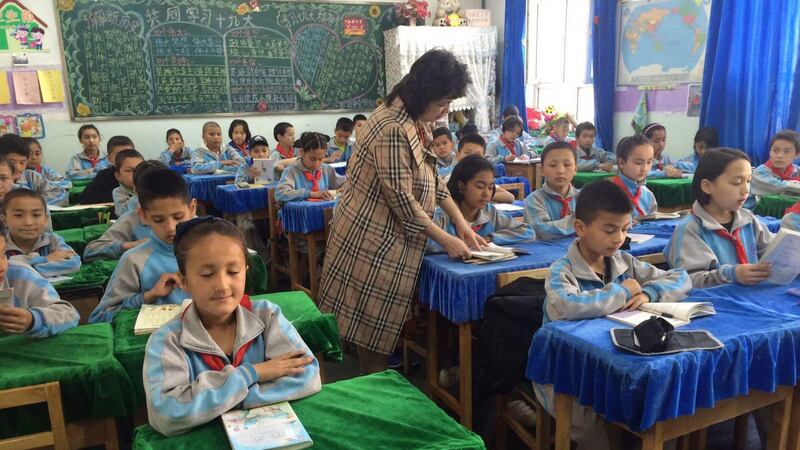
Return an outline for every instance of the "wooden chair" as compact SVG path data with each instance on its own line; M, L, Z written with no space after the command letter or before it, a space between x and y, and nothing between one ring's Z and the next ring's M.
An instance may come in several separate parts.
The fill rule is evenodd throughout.
M0 409L7 409L15 407L42 403L46 402L52 430L33 434L18 436L0 440L0 450L23 449L37 448L47 446L52 446L57 450L70 449L64 422L59 381L0 391Z
M511 393L497 396L496 443L495 448L502 449L506 447L506 432L509 427L527 447L534 450L544 450L550 448L551 438L552 420L549 414L542 405L538 402L533 394L532 386L529 382L527 386L523 385L517 386ZM533 409L536 417L533 433L512 415L508 405L510 401L521 400ZM497 285L499 289L521 277L528 277L538 279L544 279L550 271L546 268L497 274Z
M278 272L290 277L290 269L287 263L283 262L280 250L280 238L277 225L278 217L278 207L274 193L274 188L268 188L268 219L270 237L268 237L270 244L270 277L269 282L273 290L277 290L278 284Z
M525 200L525 189L523 183L508 183L504 184L499 184L495 186L500 187L510 192L513 192L516 200Z

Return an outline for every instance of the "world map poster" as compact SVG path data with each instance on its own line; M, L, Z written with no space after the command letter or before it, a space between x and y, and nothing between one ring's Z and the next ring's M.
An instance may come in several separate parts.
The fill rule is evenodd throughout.
M617 79L618 85L647 85L696 83L701 82L705 56L711 0L631 0L620 3L620 11L618 37L618 64Z

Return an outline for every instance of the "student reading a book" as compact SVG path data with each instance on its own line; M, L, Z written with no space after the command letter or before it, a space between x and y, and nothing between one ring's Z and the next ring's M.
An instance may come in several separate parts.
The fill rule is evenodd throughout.
M719 147L719 137L716 129L712 127L701 127L696 133L694 139L694 151L691 155L681 159L675 163L675 167L685 173L694 173L701 157L705 151Z
M547 295L543 323L558 320L573 320L599 318L620 310L634 310L649 302L673 302L682 300L692 287L688 274L682 269L664 271L619 250L625 241L630 224L632 206L625 191L608 180L592 182L583 188L577 198L575 209L575 227L578 238L570 246L566 255L552 264L545 282ZM573 407L571 438L576 441L580 450L601 450L610 448L602 418L587 407L579 405L576 400ZM553 386L533 383L535 395L550 414L554 414L555 407Z
M181 132L178 129L172 128L167 131L166 136L167 149L160 154L160 160L168 166L186 166L191 164L191 149L185 145Z
M576 128L576 137L577 167L579 172L586 172L598 170L609 172L613 169L615 156L613 152L609 152L594 146L596 134L596 127L590 122L581 122Z
M83 261L87 263L98 260L120 258L124 252L148 240L151 235L151 229L142 220L137 210L122 214L99 238L88 243L83 253ZM135 190L139 192L142 177L151 171L168 169L161 161L149 160L139 164L134 171L133 177Z
M432 134L433 140L432 150L437 159L436 164L438 175L442 177L448 177L458 161L453 151L453 141L451 131L446 127L440 127L433 130Z
M784 130L774 135L770 143L769 160L755 169L752 174L752 182L750 194L745 207L752 210L755 206L759 197L764 195L775 194L787 195L785 194L800 195L800 166L794 165L793 160L800 155L800 140L797 133Z
M78 179L91 179L95 177L98 172L109 166L109 159L101 154L100 148L101 136L96 126L92 124L85 124L80 127L77 133L79 141L84 148L81 152L73 156L68 163L66 173L67 177L73 180Z
M786 228L790 230L800 232L800 202L796 202L792 207L786 209L785 214L781 222L781 229Z
M329 137L320 133L312 132L304 132L299 140L295 142L294 146L300 149L300 156L299 161L291 165L284 170L275 193L276 201L280 204L295 201L302 201L309 200L314 201L333 200L333 194L329 191L337 189L344 184L345 178L337 173L333 167L322 162L325 157Z
M528 153L518 139L523 129L523 125L522 120L518 117L511 117L503 121L502 128L502 133L498 139L489 143L486 149L486 158L496 164L513 161L518 158L525 159L529 157Z
M120 185L112 191L112 196L114 204L114 210L117 218L128 212L135 211L138 206L138 200L135 193L133 179L134 172L137 166L144 161L143 156L137 151L133 149L125 149L116 154L114 162L115 176Z
M249 146L250 156L244 158L246 163L240 166L236 174L235 183L243 183L241 182L253 183L255 178L260 172L258 167L253 167L253 159L269 159L269 145L267 140L264 136L256 135L250 139Z
M483 137L476 133L471 133L462 136L457 145L456 163L470 155L478 155L484 158L486 147L486 143ZM515 200L515 195L501 187L497 186L491 202L500 203L513 203ZM450 174L442 177L445 182L449 181Z
M89 318L90 322L110 322L118 310L139 308L143 304L180 304L187 294L178 286L177 265L173 252L173 245L177 224L187 221L195 215L196 201L190 198L188 186L182 176L169 169L149 171L138 180L137 188L140 204L138 212L142 222L150 227L152 234L148 241L139 245L123 254L108 283L105 294Z
M234 408L248 409L264 405L302 398L319 392L321 388L318 362L290 322L283 316L279 307L266 300L251 301L244 293L247 267L247 252L242 234L236 226L222 219L204 216L179 224L175 240L175 256L179 270L178 280L191 297L193 303L181 315L166 324L152 335L147 344L143 371L149 423L164 435L178 435L214 419Z
M249 156L250 149L249 144L252 135L248 124L245 120L239 119L234 119L230 124L228 132L229 139L231 139L227 145L227 149L238 152L241 157L245 158Z
M455 167L447 184L448 189L454 201L474 232L483 237L486 242L492 242L500 246L535 241L535 232L527 223L517 220L498 210L490 203L494 193L494 165L484 158L478 155L471 155L461 160ZM443 209L437 208L434 214L433 222L449 234L456 236L456 229L451 219ZM444 248L432 239L428 241L427 252L432 253L444 252Z
M542 173L545 179L541 187L528 195L525 201L525 221L532 226L536 233L537 238L541 240L550 240L564 238L574 234L574 211L576 199L579 191L570 184L576 173L576 152L568 142L553 142L545 147L541 155L542 167Z
M130 149L135 149L134 143L129 137L120 135L111 137L107 143L107 152L110 165L99 171L92 181L87 185L81 195L80 200L83 204L106 203L113 202L112 192L120 185L115 174L116 170L113 165L117 154L123 150Z
M6 134L0 137L0 155L4 156L11 162L14 167L14 187L28 189L37 192L45 199L46 203L52 205L65 206L68 202L68 192L64 187L54 183L49 182L44 176L32 170L27 170L27 164L30 154L30 150L24 139L15 134Z
M40 174L51 183L62 187L68 192L72 186L71 180L58 172L53 167L43 164L43 151L41 145L37 139L33 138L22 138L29 149L30 155L27 164L28 169Z
M610 180L623 189L626 193L633 207L632 215L634 219L654 213L658 210L657 202L653 193L645 186L647 177L650 172L653 162L653 147L649 140L642 135L634 135L622 139L618 144L616 153L620 173Z
M6 237L6 255L10 260L22 262L31 266L44 277L53 277L78 272L81 266L80 256L67 244L61 236L46 230L48 222L47 211L47 206L40 194L30 190L17 188L9 192L5 197L3 205L3 212L8 227Z
M238 167L244 164L244 159L238 151L229 147L222 148L222 136L221 128L217 122L209 121L204 124L202 128L202 137L204 144L192 151L192 173L197 174L212 174L218 170L235 173L238 169Z
M48 281L27 264L17 261L9 261L5 254L7 233L4 226L0 223L0 291L13 290L13 296L9 299L0 299L0 333L21 334L35 338L42 338L55 335L77 326L79 319L79 314L69 302L60 299L58 294Z
M340 117L336 123L333 138L329 141L326 157L323 162L327 163L344 162L348 162L353 150L350 140L354 127L353 121L349 118L345 117Z
M642 133L650 142L654 150L654 155L652 167L648 176L652 178L682 178L682 172L674 167L674 163L671 157L665 153L665 149L667 141L667 135L666 128L662 125L658 123L650 123L643 128Z
M665 256L670 266L683 268L688 271L695 288L705 288L727 283L756 284L767 279L771 271L770 263L757 263L774 235L756 217L751 211L742 208L748 196L752 170L749 158L741 151L721 147L713 152L706 152L701 158L693 179L692 188L695 199L691 214L679 223L674 230L670 241L665 248Z

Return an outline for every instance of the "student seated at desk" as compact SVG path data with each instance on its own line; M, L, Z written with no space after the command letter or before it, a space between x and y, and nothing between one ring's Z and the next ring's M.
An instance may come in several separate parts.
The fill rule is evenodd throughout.
M358 132L365 124L367 120L366 116L362 114L357 114L352 118L353 124L353 134L350 138L349 141L351 145L355 145L356 140Z
M102 155L99 146L101 141L101 137L98 129L92 124L85 124L80 127L77 134L80 142L83 146L83 150L79 153L73 156L68 163L66 173L67 177L73 180L78 179L93 179L102 170L108 167L110 163L108 158Z
M511 117L516 117L522 119L519 109L516 105L508 105L503 110L501 123ZM537 139L530 135L530 134L523 130L518 138L524 146L533 145L537 144ZM500 126L491 130L487 138L488 142L491 142L498 139L503 132L502 130L502 126ZM470 131L470 126L475 124L467 124L464 131L459 133L457 137L460 141L461 136L468 134L470 132L477 132L477 126L474 131Z
M135 150L134 143L126 136L113 136L107 143L108 157L111 165L98 172L96 177L87 185L81 195L80 200L82 204L108 203L113 202L113 190L119 187L119 182L116 176L116 170L113 165L115 161L117 154L123 150L130 149Z
M115 177L120 185L112 191L112 195L116 217L120 217L124 214L131 211L135 211L138 206L138 200L135 194L133 179L135 168L144 161L143 157L138 151L131 149L126 149L117 153L114 161Z
M599 318L620 310L634 310L647 302L674 302L682 300L692 287L688 274L682 269L664 271L619 250L625 241L631 221L632 206L626 193L615 184L607 180L592 182L583 188L578 196L575 209L575 227L578 238L570 246L566 255L552 264L545 282L546 296L543 324L557 320L574 320ZM576 441L580 450L602 450L610 448L603 421L590 407L582 406L575 401L573 405L571 439ZM554 416L555 407L553 386L533 383L535 395L548 412Z
M534 230L527 223L513 218L495 208L490 202L494 192L494 165L479 155L472 155L464 158L456 165L447 184L453 200L459 208L463 216L470 224L474 232L483 237L485 241L494 243L501 246L518 243L531 242L535 240ZM437 208L434 213L433 222L450 235L457 236L456 229L449 216L441 208ZM445 251L443 247L432 239L428 239L427 252L432 253L440 253Z
M650 142L654 150L654 157L652 166L648 177L655 178L682 178L682 172L675 167L672 159L665 151L667 136L665 127L658 123L650 123L644 127L642 133Z
M231 139L227 145L227 149L238 152L241 157L245 158L249 156L250 150L249 143L252 136L248 123L244 120L240 119L234 119L229 126L228 136Z
M770 143L770 159L765 163L757 167L752 174L752 182L750 194L745 207L752 210L756 205L758 196L774 194L797 194L799 184L790 189L790 183L800 182L800 166L795 165L793 161L800 153L800 140L797 133L793 132L782 131L774 135Z
M235 182L237 184L242 182L253 183L255 178L260 172L258 168L252 168L253 159L268 159L269 155L269 145L267 139L259 134L251 138L249 143L250 155L252 155L245 158L245 164L239 167L236 175Z
M432 131L433 142L432 147L433 152L437 159L436 164L438 175L442 177L448 177L458 161L453 151L453 142L450 130L446 127L439 127Z
M576 143L577 169L581 172L588 172L598 170L607 172L613 170L615 156L613 152L609 152L594 146L596 134L596 127L590 122L581 122L576 128Z
M320 133L312 132L304 132L299 140L295 142L294 146L300 149L300 156L299 161L291 165L283 172L275 193L275 200L281 204L294 201L315 200L333 200L333 195L328 191L342 187L346 178L337 174L334 168L322 162L325 157L329 137Z
M276 141L276 147L270 154L270 158L277 161L288 160L294 160L297 156L297 152L294 147L295 139L295 133L292 124L285 122L281 122L276 124L273 131L273 136Z
M209 121L204 124L202 128L202 137L204 145L197 148L192 151L192 174L212 174L218 170L235 173L244 162L243 158L238 151L227 147L222 148L221 128L217 122Z
M166 135L167 149L160 154L160 160L168 166L182 166L191 165L191 149L185 145L181 132L177 129L173 128L167 131Z
M79 271L81 266L80 256L66 243L62 237L46 229L48 221L47 212L47 206L40 194L30 190L17 188L10 191L5 197L3 208L4 216L7 224L6 245L5 255L11 260L28 264L44 277L52 277L71 274Z
M544 144L545 146L553 142L566 142L573 146L573 141L570 139L568 133L569 133L570 125L576 125L574 120L571 115L567 114L557 118L553 125L553 129L549 137L545 140Z
M102 234L100 238L88 243L84 251L83 261L88 263L96 260L120 258L124 252L148 240L151 235L151 230L141 219L137 209L124 214ZM135 168L133 177L135 190L141 189L140 184L142 177L151 171L168 169L161 161L149 160L141 163Z
M326 163L344 162L348 162L352 153L353 148L349 140L353 132L354 126L353 122L350 118L342 117L337 120L333 138L329 143L326 158L322 161Z
M541 188L537 189L526 197L525 221L532 226L538 239L543 240L560 239L574 234L574 215L575 201L579 191L570 184L576 173L576 152L568 142L553 142L545 147L541 155L542 171L545 180Z
M486 147L486 143L482 136L476 133L472 134L464 134L458 143L456 157L457 162L470 155L479 155L484 158ZM502 188L503 187L496 187L492 201L496 203L513 203L516 197L510 192ZM449 180L450 174L442 177L446 183Z
M712 127L701 127L696 133L694 139L694 151L691 155L681 159L675 163L675 167L685 173L689 173L693 174L695 172L700 159L705 151L719 147L719 140L717 130Z
M785 214L781 222L781 228L786 228L790 230L800 232L800 201L791 207L786 209Z
M14 165L4 156L0 155L0 206L3 205L5 195L13 189L13 179Z
M0 155L4 156L11 162L14 167L14 184L15 188L22 188L31 190L40 194L45 200L47 204L54 205L63 206L68 204L68 194L67 190L57 184L51 183L42 175L36 172L27 169L27 163L30 153L29 147L23 139L15 134L6 134L0 137Z
M650 141L642 135L634 135L622 139L618 144L616 153L617 157L619 173L610 180L623 189L627 194L633 206L632 216L635 220L642 216L654 213L658 210L658 205L654 194L645 186L647 177L653 163L654 150Z
M193 301L183 313L154 332L147 343L143 370L149 424L162 434L169 436L182 434L197 426L207 423L234 408L246 409L310 396L321 390L319 363L290 322L283 315L279 307L266 300L252 301L244 294L247 268L247 252L242 234L236 226L222 219L207 216L196 218L178 225L175 241L175 254L179 271L176 276Z
M529 155L518 138L523 129L523 123L519 117L510 117L504 121L501 128L502 132L498 139L489 143L486 149L486 158L490 161L496 164L513 161L518 158L523 159L527 159Z
M721 148L704 154L701 158L694 176L692 189L695 200L691 214L677 225L670 240L665 249L665 257L671 267L680 267L688 271L695 288L705 288L727 283L756 284L767 279L771 271L770 263L758 263L759 259L774 236L751 211L743 208L748 192L752 169L747 155L740 151L727 148Z
M190 198L188 186L182 176L169 169L150 171L141 177L137 192L140 200L139 214L142 221L153 230L150 239L123 254L108 283L105 294L89 318L89 322L111 322L116 312L122 309L134 309L146 304L180 304L187 295L178 285L177 264L173 252L173 245L177 224L187 221L195 215L196 201Z
M63 188L68 192L72 188L72 183L70 179L62 175L52 167L43 164L43 151L41 145L37 139L33 138L23 138L29 150L30 155L28 159L27 168L28 169L40 174L51 183L59 186Z
M0 289L13 289L13 302L11 306L5 305L0 305L0 333L23 334L30 337L41 338L52 336L77 326L79 319L79 314L69 302L60 299L56 291L48 281L27 264L16 261L9 261L6 255L6 231L4 226L0 223Z

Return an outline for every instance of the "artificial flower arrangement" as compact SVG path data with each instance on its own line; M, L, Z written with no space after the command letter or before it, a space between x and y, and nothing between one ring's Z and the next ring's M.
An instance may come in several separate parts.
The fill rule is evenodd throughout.
M526 112L529 132L533 136L538 136L547 137L551 135L553 131L553 127L556 120L561 117L565 117L565 114L559 113L553 105L549 105L543 110L528 108Z
M424 0L408 0L406 1L397 3L395 7L398 21L407 21L411 26L416 25L416 19L424 19L432 15L428 9L429 3Z

